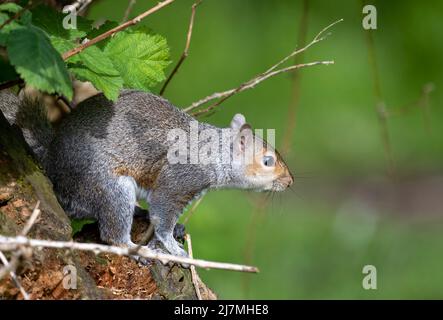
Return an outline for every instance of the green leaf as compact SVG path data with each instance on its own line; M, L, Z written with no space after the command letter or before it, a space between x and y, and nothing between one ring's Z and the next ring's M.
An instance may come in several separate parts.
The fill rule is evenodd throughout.
M169 50L166 40L159 35L148 34L141 29L136 30L121 32L114 36L105 47L105 52L121 75L124 81L124 87L139 89L147 91L161 81L165 80L164 68L170 63L169 58Z
M49 35L71 40L73 40L85 37L91 29L92 22L80 16L77 16L77 29L65 29L63 26L63 21L67 14L64 14L44 5L41 5L32 10L32 21L34 25L44 30Z
M59 53L61 55L66 52L74 48L76 45L72 42L68 40L55 36L50 36L50 41L52 45Z
M78 80L91 82L97 90L101 90L109 100L115 101L118 97L120 91L123 85L123 81L119 73L115 68L110 60L99 48L94 45L67 60L68 66L68 70L75 75ZM75 44L68 40L59 37L51 36L51 42L55 49L61 54L75 47Z
M0 29L0 46L6 46L7 40L10 32L15 29L19 28L30 23L32 14L28 11L24 11L18 19L14 19ZM22 7L14 3L0 4L0 25L2 25L10 19L14 17L15 14L22 10Z
M26 28L22 27L11 31L7 46L8 55L11 63L26 83L40 90L50 93L59 93L71 100L73 95L73 90L67 69L60 55L51 44L49 39L41 29L32 26Z
M116 101L123 86L123 80L120 76L120 74L115 68L110 59L96 46L91 46L86 49L77 55L68 60L68 66L70 71L75 75L78 80L89 81L93 84L95 88L103 92L104 94L109 100Z
M73 236L82 230L85 225L92 224L96 222L96 220L92 219L73 219L71 220L72 236Z
M23 8L19 5L11 2L8 3L0 4L0 11L5 11L10 12L15 14L19 12Z

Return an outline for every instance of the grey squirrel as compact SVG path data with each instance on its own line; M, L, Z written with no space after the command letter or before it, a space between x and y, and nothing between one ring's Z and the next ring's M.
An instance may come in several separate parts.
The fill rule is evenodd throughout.
M115 103L109 101L101 94L93 96L82 102L54 128L48 121L45 108L39 100L25 97L19 98L11 92L0 92L0 108L10 123L20 127L27 142L42 165L51 181L60 204L71 218L97 218L102 241L116 245L135 246L130 237L130 233L137 200L144 199L149 203L149 217L154 226L154 236L148 244L149 249L181 256L188 255L173 237L173 230L181 213L190 202L208 189L227 188L237 188L261 191L282 191L293 183L293 177L279 154L262 140L263 146L253 152L252 162L233 161L223 162L219 156L209 163L172 163L167 156L173 142L166 137L170 131L178 128L188 134L190 130L190 123L196 120L160 97L149 93L132 90L123 90ZM228 150L234 155L241 155L250 149L251 142L245 139L245 133L251 133L251 128L241 114L236 114L231 122L232 138L228 144L222 139L216 141L219 146ZM222 135L222 128L196 121L199 133L207 129ZM185 151L190 151L190 145L184 145Z

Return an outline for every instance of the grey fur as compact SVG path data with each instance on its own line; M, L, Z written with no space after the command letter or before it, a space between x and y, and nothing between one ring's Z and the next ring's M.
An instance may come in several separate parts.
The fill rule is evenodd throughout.
M189 122L195 119L172 105L164 99L148 93L124 89L115 103L106 100L102 94L91 97L83 102L54 129L48 123L44 115L44 109L35 102L30 100L19 101L17 97L11 93L1 93L0 98L0 107L9 121L17 124L23 129L25 138L42 164L52 182L59 201L69 216L77 218L94 218L98 220L102 240L112 244L133 246L130 235L136 201L141 198L149 203L149 217L154 226L155 232L154 237L148 245L152 249L163 251L162 247L172 254L186 256L186 251L173 239L173 230L181 213L188 203L207 189L231 187L252 189L260 187L245 181L242 171L220 162L206 165L198 164L172 164L167 161L166 156L171 143L166 137L170 129L180 128L185 131L189 132ZM220 129L204 123L199 123L199 131L210 127L220 133ZM236 123L243 118L237 116Z

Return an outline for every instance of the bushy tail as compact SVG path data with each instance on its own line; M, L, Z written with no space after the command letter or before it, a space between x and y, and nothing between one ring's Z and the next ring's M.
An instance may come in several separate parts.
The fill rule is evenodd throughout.
M4 91L0 91L0 109L3 113L10 124L14 124L21 128L24 138L35 154L40 162L44 165L46 158L48 149L50 144L54 137L54 130L47 117L47 110L46 108L40 99L25 96L22 98L17 97L13 92L2 90Z

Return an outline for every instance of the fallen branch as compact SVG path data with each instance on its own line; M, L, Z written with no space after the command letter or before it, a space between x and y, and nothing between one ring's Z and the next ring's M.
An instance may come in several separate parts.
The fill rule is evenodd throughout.
M65 60L81 52L87 48L113 35L114 34L123 30L138 23L143 19L175 1L176 0L166 0L159 3L155 6L132 19L112 29L111 29L104 33L66 52L61 56Z
M96 254L103 253L109 253L121 256L132 256L133 254L131 248L105 245L92 243L86 243L59 241L32 239L23 236L11 237L0 236L0 251L14 251L22 247L25 248L46 248L65 249L85 251L90 251ZM142 247L137 254L138 256L149 259L158 260L164 264L171 262L182 264L188 264L207 269L219 269L244 272L256 273L260 272L256 267L226 263L216 262L182 257L154 252L144 247Z
M189 25L188 29L187 38L184 50L179 60L169 76L162 87L160 91L160 95L163 95L164 92L169 83L173 77L178 71L180 67L189 54L189 50L192 36L194 22L196 10L197 6L204 0L199 0L193 4L191 10L191 16Z
M188 107L183 110L186 112L190 112L213 100L220 99L220 100L204 110L192 113L195 117L203 113L210 111L235 94L255 87L259 83L271 77L284 72L288 72L302 67L306 67L320 64L324 64L326 65L334 63L333 61L320 61L296 65L281 69L276 69L280 66L296 55L302 53L315 44L325 39L330 34L325 34L325 32L339 22L343 21L343 18L334 22L321 30L310 43L303 47L295 50L264 72L250 80L242 84L238 87L230 90L215 93L208 96L193 103Z

